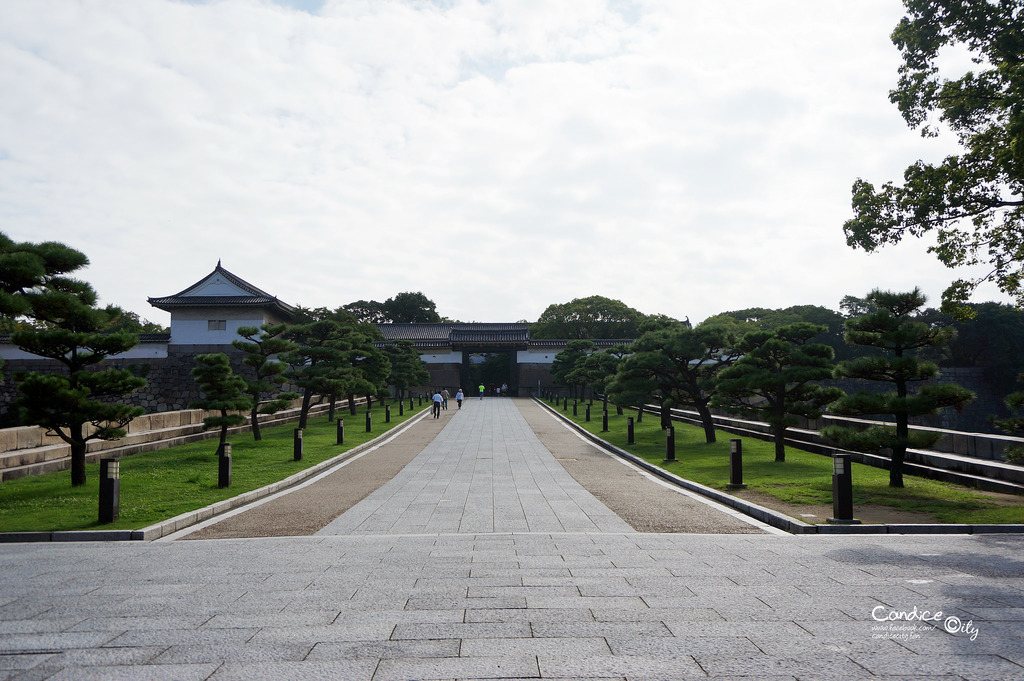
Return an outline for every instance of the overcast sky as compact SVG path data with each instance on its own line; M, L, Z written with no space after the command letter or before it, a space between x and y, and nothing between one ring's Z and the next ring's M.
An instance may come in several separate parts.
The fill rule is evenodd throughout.
M463 321L535 321L548 305L597 294L618 299L642 311L699 321L727 309L815 304L837 309L843 295L921 287L937 307L941 290L961 273L945 270L918 240L871 255L847 247L841 226L849 216L853 180L895 181L914 159L939 160L956 147L909 130L887 97L897 78L899 55L887 36L903 14L900 0L208 0L49 0L0 3L0 229L16 240L58 240L85 252L92 263L82 276L109 302L164 324L170 317L145 300L178 292L210 273L216 263L290 304L335 307L360 299L384 300L401 291L423 291L443 315ZM978 298L1003 301L990 286Z

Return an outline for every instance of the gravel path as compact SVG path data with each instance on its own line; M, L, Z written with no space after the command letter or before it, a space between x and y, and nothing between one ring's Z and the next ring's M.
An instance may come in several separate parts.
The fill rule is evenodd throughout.
M517 405L534 432L572 477L637 531L665 533L759 533L763 531L735 513L721 509L661 483L648 474L602 451L567 428L533 401L517 400Z

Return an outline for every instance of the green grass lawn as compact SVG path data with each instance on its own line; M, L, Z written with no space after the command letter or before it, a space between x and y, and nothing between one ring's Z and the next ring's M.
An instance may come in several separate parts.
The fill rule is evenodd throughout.
M303 459L296 463L293 456L293 424L262 428L263 440L256 443L249 432L232 434L232 483L230 488L218 489L217 438L152 452L140 453L120 458L120 520L101 526L98 521L99 463L87 465L87 485L71 488L69 470L13 480L0 484L0 532L114 529L139 529L158 522L270 484L343 453L404 422L426 407L406 411L401 417L393 406L391 424L384 424L384 407L377 405L372 410L373 433L365 433L365 409L361 407L357 416L350 416L346 410L337 412L345 421L345 444L336 445L336 423L327 421L327 415L311 418L303 434Z
M1007 502L1005 495L995 496L945 483L906 475L904 489L889 488L887 470L854 463L852 469L854 514L858 505L872 504L931 514L941 523L1024 523L1024 497L1014 497ZM581 402L578 416L573 417L571 407L565 412L557 405L558 412L605 440L683 478L723 491L729 481L729 439L737 436L718 430L716 443L706 444L703 428L677 423L675 429L676 463L665 463L665 438L657 415L645 414L641 423L635 425L635 445L626 445L627 418L636 415L635 410L618 417L613 407L609 413L609 432L601 433L601 404L595 402L591 410L593 420L587 424ZM828 457L792 448L786 448L786 462L774 462L774 443L743 437L743 481L748 488L791 504L832 504L832 460Z

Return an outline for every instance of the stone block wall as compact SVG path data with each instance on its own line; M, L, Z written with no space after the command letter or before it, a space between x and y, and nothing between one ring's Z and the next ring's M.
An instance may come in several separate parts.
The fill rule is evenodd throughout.
M165 358L130 359L126 360L116 359L107 360L102 366L129 370L146 379L147 385L125 397L123 401L127 404L141 407L149 414L189 409L189 404L202 398L191 372L195 365L195 355L211 351L225 351L224 347L198 348L191 346L184 351L176 350L172 347ZM66 373L62 364L52 360L8 360L2 369L2 382L0 386L0 427L14 423L13 402L17 395L14 374L19 371L37 371ZM233 371L248 378L254 377L253 370L242 363L243 354L230 348L225 354L229 356ZM295 386L286 385L283 390L296 390Z

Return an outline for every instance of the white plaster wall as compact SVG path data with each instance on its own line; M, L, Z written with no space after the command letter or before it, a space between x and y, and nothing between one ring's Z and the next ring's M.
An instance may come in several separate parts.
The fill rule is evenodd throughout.
M462 359L462 351L441 350L439 349L424 354L420 354L420 359L424 362L428 364L457 363L461 363Z
M551 364L559 350L551 349L549 350L521 350L517 352L517 362L520 364Z
M205 309L174 310L171 319L171 345L230 345L232 340L240 339L236 331L243 326L259 326L270 321L263 310L227 310ZM226 329L221 331L209 331L208 320L226 320Z

